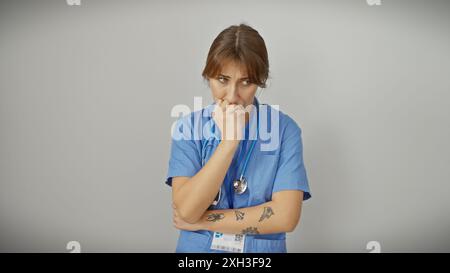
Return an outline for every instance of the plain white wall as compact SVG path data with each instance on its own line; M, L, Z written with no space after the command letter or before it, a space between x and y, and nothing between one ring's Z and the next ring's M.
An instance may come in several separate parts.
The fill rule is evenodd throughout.
M171 108L178 103L193 107L193 96L203 96L205 104L210 101L210 93L201 76L209 46L220 31L232 24L248 23L260 32L268 47L271 72L269 87L264 91L261 101L277 105L297 121L303 131L304 157L313 198L305 203L300 226L288 236L288 248L291 252L315 251L366 252L367 241L380 241L382 251L450 251L450 167L450 126L450 79L449 1L419 1L383 0L381 6L369 6L364 0L326 1L105 1L81 0L81 6L68 6L64 0L50 1L1 1L0 9L0 251L65 251L67 241L80 241L83 251L128 251L173 252L178 232L171 225L170 188L164 184L170 146Z

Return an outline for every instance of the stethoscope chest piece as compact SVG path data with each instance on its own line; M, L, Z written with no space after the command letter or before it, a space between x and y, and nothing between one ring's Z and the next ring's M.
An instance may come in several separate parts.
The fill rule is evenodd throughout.
M243 177L241 177L233 182L233 184L234 190L236 194L242 194L246 191L247 187L247 182L245 178Z

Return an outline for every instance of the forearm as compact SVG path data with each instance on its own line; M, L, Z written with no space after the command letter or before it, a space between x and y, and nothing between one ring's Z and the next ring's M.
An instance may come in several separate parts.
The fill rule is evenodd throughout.
M287 206L274 201L270 201L257 206L238 209L218 210L207 211L203 216L201 220L200 226L207 230L233 234L267 234L285 232L290 232L294 230L299 220L300 215L300 211L292 206Z
M183 183L183 185L175 192L173 197L175 205L184 219L189 222L197 222L214 200L220 188L224 178L233 158L235 152L238 146L239 142L227 141L222 141L218 146L214 153L202 169L195 175Z

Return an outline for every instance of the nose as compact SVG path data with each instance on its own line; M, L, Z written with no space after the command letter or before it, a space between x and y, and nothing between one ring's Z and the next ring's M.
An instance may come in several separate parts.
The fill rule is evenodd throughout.
M237 84L231 84L228 89L227 92L226 96L226 100L231 104L237 104L239 103L238 88L236 85Z

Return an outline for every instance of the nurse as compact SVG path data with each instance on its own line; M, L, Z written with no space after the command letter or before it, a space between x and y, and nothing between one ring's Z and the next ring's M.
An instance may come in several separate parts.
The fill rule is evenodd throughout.
M214 102L200 111L194 112L178 120L173 132L168 172L166 183L172 187L173 224L180 232L176 252L286 252L286 232L292 232L299 223L303 201L311 198L303 157L303 151L300 128L293 119L279 110L260 103L255 96L257 89L265 87L269 72L268 56L264 40L255 29L243 23L223 30L212 43L202 75L209 84Z

